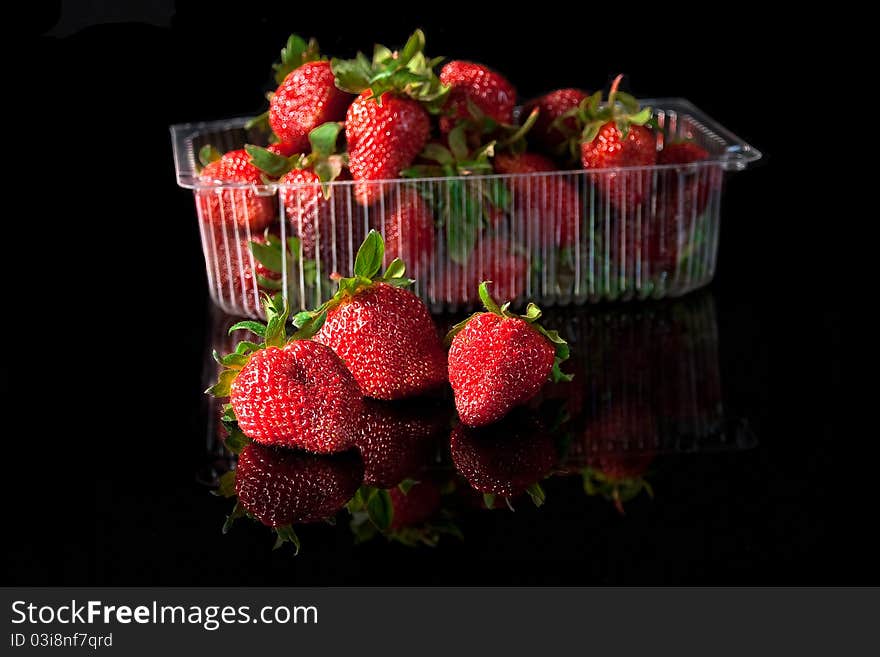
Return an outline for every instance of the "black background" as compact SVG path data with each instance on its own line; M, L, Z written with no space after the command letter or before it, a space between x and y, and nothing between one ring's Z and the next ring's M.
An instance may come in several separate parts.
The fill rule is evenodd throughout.
M785 24L751 18L745 10L718 21L685 6L521 9L483 4L433 9L429 4L336 10L331 4L181 3L129 3L111 10L100 2L48 3L26 26L33 34L18 55L27 66L22 97L31 99L28 124L40 126L44 146L64 157L35 213L49 215L54 236L49 255L67 286L56 302L68 347L59 350L37 374L54 380L51 391L28 395L41 409L25 417L3 478L11 496L5 584L75 584L590 583L852 583L876 578L876 564L856 558L863 546L851 537L861 501L847 496L850 455L839 461L834 455L841 407L837 353L839 335L833 248L799 176L804 144L793 121L770 112L779 98L812 93L804 57L811 48L809 33L785 49L770 47ZM668 501L637 508L622 520L607 507L571 508L468 528L475 540L432 553L374 546L352 553L331 533L309 535L310 552L296 560L267 550L268 536L252 531L221 537L217 529L226 509L194 482L204 431L199 409L208 298L190 192L175 187L168 124L257 113L270 82L269 66L290 31L317 37L325 53L350 55L377 42L399 45L416 25L427 32L428 52L482 61L505 72L525 98L563 85L597 89L621 71L637 96L684 96L765 153L756 168L728 177L718 272L712 287L718 308L722 369L728 404L749 419L761 443L758 450L671 469Z

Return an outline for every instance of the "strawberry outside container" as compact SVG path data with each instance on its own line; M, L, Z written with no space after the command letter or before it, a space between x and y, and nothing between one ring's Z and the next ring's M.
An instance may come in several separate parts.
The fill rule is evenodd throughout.
M197 155L208 144L223 152L266 141L266 134L244 128L249 118L171 126L178 184L194 192L210 294L214 302L227 313L255 317L261 316L260 293L282 291L294 309L312 308L333 294L333 273L350 274L359 243L371 227L386 237L386 260L398 255L408 264L408 275L417 280L413 288L433 312L458 311L475 305L477 284L482 280L493 280L495 297L514 300L514 306L528 299L545 306L678 296L708 284L715 273L720 224L720 204L725 172L740 171L762 155L684 99L642 100L654 110L658 148L673 140L689 139L708 151L709 157L698 162L596 170L577 170L542 173L387 180L368 183L337 180L327 186L267 184L222 184L200 182ZM401 227L417 213L431 224L409 234ZM313 199L320 190L327 201L316 206Z

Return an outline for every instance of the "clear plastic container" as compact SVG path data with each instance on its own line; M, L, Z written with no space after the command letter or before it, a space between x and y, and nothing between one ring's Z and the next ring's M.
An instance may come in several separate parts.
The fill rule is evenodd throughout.
M256 317L261 316L260 291L284 291L293 309L314 307L330 296L335 288L332 273L350 274L359 243L371 227L386 235L386 257L400 256L408 265L408 275L417 280L413 289L434 312L455 311L475 306L478 281L493 280L495 297L513 300L516 305L528 299L545 306L678 296L708 284L714 276L718 246L721 196L725 172L741 170L762 155L683 99L643 100L655 113L658 150L668 140L690 139L710 153L709 159L690 164L525 174L389 180L370 183L343 181L330 182L327 201L318 212L308 208L312 185L248 184L207 185L198 180L197 153L208 143L223 152L263 142L266 136L245 129L248 118L171 126L178 184L194 191L211 298L227 313ZM434 227L416 237L393 229L397 210L411 202L413 191L430 205ZM266 230L273 255L259 245L267 239ZM368 206L358 202L366 196L374 200Z

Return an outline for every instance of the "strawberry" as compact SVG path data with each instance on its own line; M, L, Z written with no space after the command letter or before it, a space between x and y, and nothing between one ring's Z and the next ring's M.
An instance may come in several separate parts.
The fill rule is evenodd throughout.
M257 314L261 309L260 292L280 289L281 273L269 270L253 253L254 245L258 248L267 245L269 240L277 240L276 236L268 231L263 235L252 235L250 239L246 237L236 237L233 231L228 231L219 226L207 226L206 231L206 251L209 255L210 273L220 304L228 303L231 307L242 306L251 314Z
M445 414L434 408L410 402L402 404L365 400L365 407L355 442L363 458L365 470L364 484L380 488L393 488L408 478L416 479L428 462L431 448L444 426Z
M675 168L668 168L660 172L658 178L656 212L644 225L642 239L638 241L635 236L628 236L643 252L643 260L651 270L648 275L665 271L670 272L676 268L681 252L681 240L687 240L694 222L705 210L713 192L721 187L721 168L714 166L690 167L686 165L707 159L710 155L707 151L693 142L683 141L674 141L666 144L663 150L658 153L657 163L661 165L683 165Z
M245 510L267 526L278 527L299 523L312 523L334 516L351 498L361 483L363 466L354 455L316 456L297 451L251 443L239 455L235 478L235 489L239 502Z
M534 322L541 317L541 310L533 304L529 304L525 315L517 316L508 310L509 302L499 307L488 291L487 281L479 285L479 295L487 311L477 313L454 327L447 336L447 343L451 343L448 359L449 378L455 397L455 403L459 416L464 423L471 426L482 426L499 420L513 408L529 400L537 394L548 377L555 381L572 378L560 371L559 364L569 356L569 347L556 331L547 331Z
M280 142L276 142L268 145L265 149L274 154L288 158L296 154L301 149L295 148L293 144Z
M269 121L274 133L295 152L305 149L308 144L308 134L315 128L324 123L344 120L352 96L335 86L335 79L329 61L314 61L303 64L291 72L276 90L270 102Z
M701 215L705 210L712 193L721 187L722 170L718 166L684 167L663 171L662 175L661 190L665 191L657 214L670 223L674 223L676 218L680 216L685 220L684 228L688 229L692 218ZM692 141L674 141L666 144L657 157L657 163L661 165L685 165L709 159L709 152Z
M514 206L526 216L526 227L538 236L537 240L542 246L562 248L573 244L577 238L580 221L580 201L575 178L560 173L555 175L519 177L510 179L510 184L514 194ZM559 169L551 159L536 153L525 152L520 154L498 153L494 160L495 172L503 174L526 174L555 171Z
M299 154L285 157L266 149L248 145L246 149L255 165L267 176L278 178L280 201L291 232L300 238L303 256L307 259L320 261L333 272L338 268L350 269L353 251L352 244L359 244L363 238L363 230L360 221L349 221L348 208L342 193L335 192L326 184L346 177L343 167L344 157L336 153L336 143L342 127L339 123L329 122L315 128L307 135L312 149L309 155Z
M406 492L397 487L390 489L389 493L392 510L392 517L389 527L390 531L397 531L423 523L436 514L441 505L441 494L439 486L429 478L425 478L413 484Z
M578 138L569 139L568 146L573 155L577 150L583 168L589 170L614 169L628 167L646 167L655 164L657 158L656 139L653 133L646 125L652 118L651 108L640 108L635 98L617 90L622 76L617 76L611 86L607 103L601 104L601 91L582 101L578 107L560 115L556 121L563 122L574 120L582 130ZM617 171L591 177L602 195L613 206L623 212L640 206L651 190L651 175L648 170L633 171Z
M687 164L704 160L709 157L709 152L694 142L686 140L680 141L673 141L664 145L664 148L657 154L657 163L662 165L669 164Z
M309 340L319 328L324 319L323 313L312 317L288 340L284 332L289 308L278 298L272 300L267 297L265 301L267 324L244 322L234 325L233 329L246 328L263 337L263 343L241 342L234 352L218 360L226 369L220 374L218 383L207 391L217 397L228 396L239 427L245 435L262 444L301 448L314 453L330 453L343 451L353 446L363 405L358 384L333 350L320 343Z
M349 167L354 179L362 182L355 190L356 199L363 205L370 205L384 195L384 186L369 181L398 178L401 171L410 165L427 141L430 129L428 114L417 101L384 93L376 100L372 91L366 90L360 95L350 107L346 116L346 137L349 147Z
M224 526L224 534L238 517L248 516L273 529L277 536L275 549L287 542L293 543L298 554L301 544L292 525L328 521L354 496L361 481L363 470L362 463L353 455L315 456L296 451L250 443L241 449L236 470L222 477L218 494L237 497L237 504ZM232 486L226 479L230 474L232 478Z
M268 226L276 217L273 197L264 195L258 195L254 189L244 185L257 186L264 186L261 171L251 163L248 153L243 149L231 151L221 156L211 146L206 146L200 152L199 156L204 166L199 175L199 184L196 193L197 210L202 223L223 226L236 226L247 231L258 233ZM221 185L237 185L221 191L212 188Z
M468 108L471 103L481 112L499 123L511 124L513 120L513 111L516 104L516 92L513 86L500 74L483 65L465 61L456 60L448 62L441 70L440 82L450 88L440 121L440 128L443 133L449 133L459 120L467 119L472 115Z
M279 141L267 149L286 158L308 147L308 135L315 128L323 123L342 120L348 105L351 101L351 96L335 86L335 80L329 62L321 58L317 42L313 39L307 42L294 33L288 39L281 53L281 60L273 65L275 82L278 86L275 92L268 94L269 108L266 112L248 123L246 129L258 126L265 130L271 129Z
M410 263L414 275L418 278L420 273L429 263L429 259L434 249L434 217L430 207L416 190L404 187L392 200L388 212L374 221L374 227L384 235L386 248L385 253L388 261L398 258Z
M494 151L495 141L470 147L468 143L467 130L472 128L472 122L461 122L442 140L434 140L428 143L421 153L416 164L404 170L401 176L421 179L439 177L453 178L440 187L422 183L421 187L435 213L437 223L445 229L445 253L437 256L439 260L448 259L457 264L466 264L470 259L476 242L484 224L503 222L505 208L509 205L509 193L504 182L497 180L466 180L467 176L493 173L490 157Z
M492 426L479 429L459 425L453 430L450 441L450 448L453 464L474 490L484 495L484 505L488 508L495 508L494 496L502 496L509 501L527 491L537 505L543 503L544 495L539 483L551 472L557 460L555 446L549 434L538 419L529 413L519 412Z
M401 52L395 53L380 45L376 45L372 62L361 53L353 60L332 60L331 65L339 88L359 95L348 109L345 123L349 157L349 166L353 179L359 183L355 188L356 200L363 205L370 205L384 197L386 187L373 181L398 178L402 170L410 165L428 140L430 129L429 110L434 110L446 92L432 71L433 62L429 62L423 54L424 36L418 29L410 38Z
M445 353L425 304L411 292L405 289L412 281L403 277L406 265L398 259L392 261L382 276L378 276L384 257L384 243L378 232L372 230L357 253L353 277L339 279L337 293L316 311L299 315L298 320L326 315L326 321L314 337L316 341L332 348L345 362L365 396L377 399L392 400L423 394L444 384L446 380Z
M347 507L352 514L350 527L358 543L369 540L378 534L382 534L388 539L413 547L419 545L436 546L442 534L449 534L462 538L461 533L446 510L441 508L443 491L437 481L424 472L418 481L407 480L396 487L387 490L364 486L359 489Z
M584 489L590 495L598 494L612 501L619 512L623 514L623 503L635 497L643 490L654 496L650 485L643 476L654 459L659 440L654 416L650 409L642 405L629 405L625 407L617 405L611 407L598 417L588 421L584 437L587 455L587 466L583 471Z
M577 132L577 120L573 117L563 115L578 107L582 101L589 97L588 93L580 89L572 88L566 88L553 91L529 102L523 108L526 113L538 108L539 112L536 124L529 135L544 152L555 155L559 153L560 149L571 136Z

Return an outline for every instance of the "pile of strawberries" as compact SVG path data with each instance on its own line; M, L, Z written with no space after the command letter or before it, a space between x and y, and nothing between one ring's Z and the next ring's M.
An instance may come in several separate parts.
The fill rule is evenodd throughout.
M569 347L556 331L547 331L537 322L542 312L531 303L523 316L510 312L508 302L500 306L490 295L487 281L480 284L478 292L486 308L453 327L446 339L447 350L424 303L410 291L404 263L396 257L382 272L386 246L378 232L371 231L357 252L352 276L339 279L336 295L315 310L301 312L292 319L297 331L287 337L288 308L281 294L264 298L267 322L243 321L232 326L230 331L246 329L259 336L261 342L241 341L230 354L214 356L223 367L217 383L207 392L229 401L223 412L226 423L241 440L259 445L248 449L245 469L269 462L272 449L304 451L316 455L337 454L358 447L368 467L378 447L364 431L376 416L364 399L391 401L425 396L451 385L459 418L465 426L482 427L503 419L511 410L535 397L546 382L571 379L559 367L569 356ZM259 509L266 495L278 497L278 490L248 488L249 477L236 476L234 486L240 502L265 523L277 528L281 521L272 517L260 518ZM336 476L342 471L353 473L352 466L338 467L322 470L327 490L351 497L352 491L343 483L356 478ZM282 526L315 520L312 506L286 519ZM277 476L271 485L294 497L295 479L286 484ZM369 478L373 483L387 482L388 477L373 471ZM284 457L298 468L308 457Z
M385 236L387 259L406 258L415 277L421 278L433 259L442 258L452 270L446 281L448 301L474 302L480 278L495 280L497 293L508 299L521 295L528 274L523 245L512 240L509 224L525 219L527 243L564 251L585 237L585 195L611 208L618 221L625 222L639 208L652 225L627 237L627 251L640 254L657 271L673 268L679 256L675 236L683 229L682 222L703 212L713 189L720 185L720 170L701 177L684 165L709 158L708 152L693 142L664 142L654 130L652 112L619 89L620 77L614 80L607 97L575 88L559 89L526 103L517 117L517 90L503 75L481 64L456 60L445 63L424 55L425 36L417 30L399 51L376 45L371 58L361 53L351 60L321 58L316 42L291 35L274 70L278 87L269 97L269 110L252 122L268 135L266 147L251 145L221 155L208 144L199 152L203 164L197 201L203 222L211 226L245 228L247 245L231 244L229 239L218 240L218 258L228 258L247 270L233 286L256 299L259 290L279 291L281 272L259 256L256 272L241 259L251 244L272 246L279 214L287 219L305 259L320 260L324 271L343 271L364 235L362 222L352 221L352 209L327 183L350 179L355 206L369 209L369 222ZM454 177L444 198L434 198L418 185L391 188L388 180ZM587 178L595 193L583 194L583 176L515 176L575 170L607 171ZM492 184L468 185L463 176L504 173ZM278 199L245 187L279 183ZM662 170L658 182L647 169L617 169L656 165L683 165ZM435 231L445 230L443 252L435 242ZM240 185L217 194L210 185ZM474 261L481 263L480 272L466 265Z

